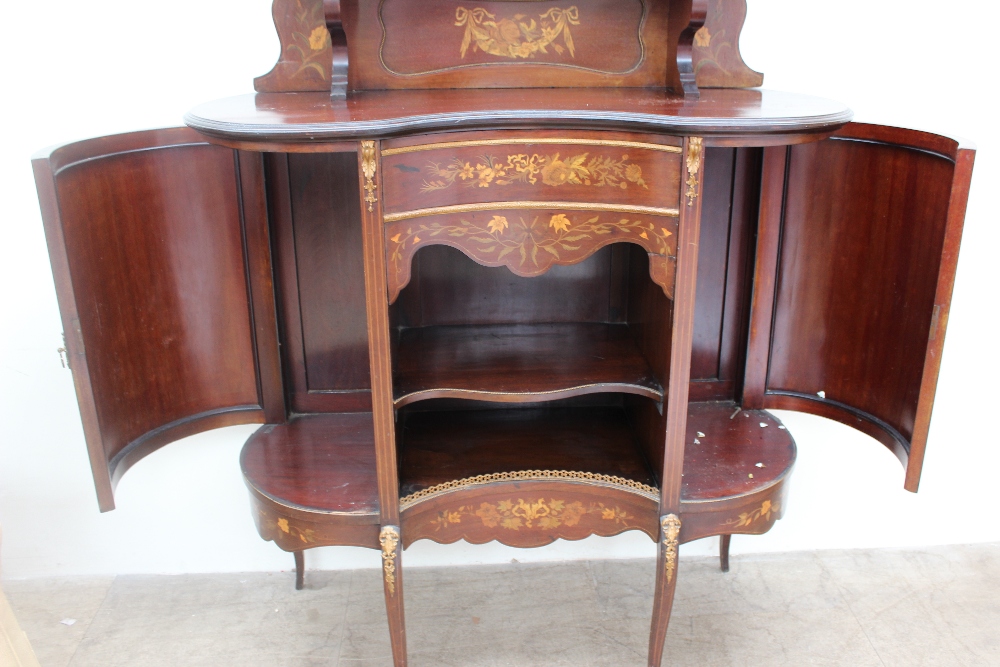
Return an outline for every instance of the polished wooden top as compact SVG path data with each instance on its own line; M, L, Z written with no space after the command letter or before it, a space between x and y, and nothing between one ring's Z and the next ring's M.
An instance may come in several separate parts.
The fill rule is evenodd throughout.
M202 104L186 114L185 123L204 134L221 140L253 142L311 143L392 136L408 133L503 127L536 127L621 128L679 134L695 134L707 137L710 144L762 145L810 140L838 129L852 118L851 110L837 102L811 96L765 90L717 89L703 91L699 99L685 99L659 90L637 89L512 89L373 91L354 93L345 100L332 99L326 93L275 93L239 96Z

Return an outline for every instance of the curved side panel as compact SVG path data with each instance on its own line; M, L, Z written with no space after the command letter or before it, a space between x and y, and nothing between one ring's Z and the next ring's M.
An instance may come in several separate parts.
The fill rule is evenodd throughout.
M765 399L765 407L792 407L848 423L884 442L907 466L906 489L917 489L935 389L966 204L974 152L945 137L896 128L851 124L826 141L790 148Z
M765 409L790 410L812 414L836 421L852 427L879 441L891 451L905 467L909 462L910 441L891 425L873 415L854 408L849 405L814 396L785 392L768 392L764 398Z
M785 513L789 486L785 475L775 484L757 492L736 498L712 502L687 503L682 501L681 508L682 525L680 539L681 544L716 535L731 535L735 534L758 535L768 532Z
M251 311L239 164L235 151L206 144L187 128L136 133L75 143L35 158L34 167L62 316L101 510L114 509L113 484L132 463L171 440L222 425L263 421Z
M221 409L183 418L150 431L130 443L108 462L108 466L112 488L116 487L125 472L139 461L163 446L189 436L211 430L230 426L248 424L258 424L264 422L259 405L250 405Z
M287 552L292 552L324 546L352 546L379 549L379 533L378 514L367 517L354 517L332 516L299 511L277 504L250 488L250 496L255 524L262 539L275 542L278 547Z

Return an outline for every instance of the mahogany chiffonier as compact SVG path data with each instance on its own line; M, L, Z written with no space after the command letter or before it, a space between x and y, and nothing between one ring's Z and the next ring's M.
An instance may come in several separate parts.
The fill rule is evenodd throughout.
M850 110L832 101L757 89L763 77L744 65L737 48L745 0L274 0L282 57L252 95L212 102L190 111L184 128L128 134L65 145L35 159L34 168L82 417L101 509L113 509L113 485L136 460L182 436L230 424L263 423L243 448L241 463L260 536L301 557L302 550L329 544L379 549L395 665L405 665L403 550L416 540L498 542L520 548L638 529L659 544L647 664L660 665L678 570L678 545L718 534L725 568L730 534L763 534L781 516L796 445L767 408L798 410L842 421L876 438L904 462L906 489L918 489L974 155L953 139L928 133L852 123Z

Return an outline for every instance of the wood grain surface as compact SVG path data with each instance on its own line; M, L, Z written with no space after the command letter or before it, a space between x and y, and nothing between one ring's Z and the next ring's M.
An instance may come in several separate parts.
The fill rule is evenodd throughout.
M662 389L637 347L626 325L574 323L570 324L495 325L434 327L403 330L400 337L394 381L395 402L397 407L421 400L448 397L504 402L523 402L553 400L591 393L621 392L642 395L658 401L662 396Z
M920 132L854 124L833 139L790 150L781 252L765 406L819 412L853 425L859 422L908 464L911 453L917 454L907 472L907 489L917 490L951 289L974 152L945 137Z
M244 246L245 220L251 220L251 234L266 234L259 197L253 195L254 178L245 178L242 207L240 165L235 151L205 144L189 129L128 134L67 145L35 158L34 166L67 341L101 508L113 509L113 486L128 467L152 451L173 440L222 425L265 421L258 389L257 351L252 323L250 269L259 290L266 292L267 255L255 244L254 267L248 269ZM280 402L272 416L283 420L280 395L271 393L275 376L267 375L269 401ZM267 295L258 291L263 307Z
M431 4L392 0L344 0L342 10L350 58L350 85L352 90L419 88L607 87L612 86L664 87L667 83L668 59L668 3L645 0L545 0L516 4L491 0L469 3L462 0L444 0Z
M281 151L306 149L317 142L414 132L450 131L483 128L573 127L577 129L611 129L672 134L698 134L716 142L728 141L750 146L816 141L815 133L830 133L850 120L853 113L840 103L810 96L772 91L728 89L704 89L698 99L687 99L648 89L515 89L505 90L469 89L449 90L367 91L350 95L347 100L331 100L328 94L318 93L249 95L214 101L195 108L184 117L187 124L205 134L222 140L254 142L260 150L266 142L278 142Z

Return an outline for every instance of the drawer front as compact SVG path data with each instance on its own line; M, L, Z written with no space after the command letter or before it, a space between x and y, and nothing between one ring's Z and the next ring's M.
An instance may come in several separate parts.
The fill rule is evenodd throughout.
M677 212L680 196L681 149L677 138L564 132L556 133L494 132L470 137L468 133L423 137L418 144L411 139L384 142L382 152L384 211L388 220L401 216L415 217L427 212L440 212L441 207L459 207L499 202L549 202L590 203L652 209L661 215Z
M601 248L613 243L626 242L642 246L649 254L650 276L672 298L678 226L677 217L630 211L625 206L575 205L565 202L552 208L532 203L517 208L511 203L497 203L482 210L478 207L463 212L431 214L392 220L387 214L384 229L387 279L390 304L394 302L400 291L410 280L412 258L420 248L429 245L447 245L455 248L482 265L494 267L505 266L518 276L531 277L543 274L554 265L569 265L582 261Z
M602 476L568 472L526 471L522 473L488 475L483 477L509 478L477 486L468 484L476 480L462 480L443 485L454 487L425 501L413 501L415 494L401 499L401 524L404 546L408 548L415 540L426 539L447 544L462 540L475 544L497 541L507 546L529 548L547 545L558 539L577 540L593 535L608 537L632 530L644 531L651 539L657 540L659 535L657 489L634 483L630 488L620 477L602 481ZM543 481L530 478L534 475L576 477L573 481Z

